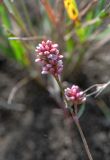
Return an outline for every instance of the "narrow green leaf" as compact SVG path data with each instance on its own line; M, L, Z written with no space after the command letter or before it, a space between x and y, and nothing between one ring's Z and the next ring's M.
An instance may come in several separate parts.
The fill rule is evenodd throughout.
M84 112L85 110L85 104L84 104L80 106L80 109L78 113L78 118L80 118Z
M3 26L4 25L8 28L10 28L11 25L9 17L4 7L5 6L0 5L0 15Z
M14 40L10 40L9 42L11 47L12 47L12 49L14 53L15 59L20 63L26 65L28 62L26 56L26 51L21 42L19 41Z

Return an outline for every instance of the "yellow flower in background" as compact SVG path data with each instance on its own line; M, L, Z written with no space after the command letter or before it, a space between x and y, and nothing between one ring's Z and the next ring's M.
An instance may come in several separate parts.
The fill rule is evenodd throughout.
M77 5L75 0L64 0L64 5L67 12L69 16L69 18L75 21L79 20L78 19L79 13Z

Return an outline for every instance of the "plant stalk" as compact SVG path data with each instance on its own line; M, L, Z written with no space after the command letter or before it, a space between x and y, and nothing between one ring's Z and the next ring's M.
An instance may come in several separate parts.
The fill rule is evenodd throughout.
M56 80L61 90L62 94L64 98L64 103L65 101L66 108L68 108L71 114L72 118L74 121L79 132L83 143L85 148L85 150L89 159L89 160L93 160L92 156L89 149L86 139L81 128L77 115L77 106L75 103L75 114L72 109L72 108L68 106L68 102L64 94L64 90L62 86L61 82L58 77L54 77Z
M67 109L68 107L68 102L66 98L64 93L64 89L59 78L60 77L54 77L58 84L60 88L62 96L63 96L64 100L64 102Z
M82 130L78 119L76 115L76 118L75 115L74 117L72 113L72 117L80 134L82 140L85 148L85 150L89 159L89 160L93 160L92 156L89 149L86 139Z
M43 4L46 11L48 15L48 16L50 19L52 23L56 28L57 25L57 20L53 10L51 7L50 3L48 1L44 0L40 0L42 4Z

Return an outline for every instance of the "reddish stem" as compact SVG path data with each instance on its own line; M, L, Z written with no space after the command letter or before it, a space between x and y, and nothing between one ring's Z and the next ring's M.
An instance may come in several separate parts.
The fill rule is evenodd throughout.
M89 149L86 139L82 130L77 116L74 116L72 113L72 117L76 125L79 132L84 145L85 149L86 152L89 159L89 160L93 160L92 156Z
M50 18L51 22L53 23L56 28L57 24L57 20L55 15L51 6L47 0L41 0L41 2L44 6L49 18Z

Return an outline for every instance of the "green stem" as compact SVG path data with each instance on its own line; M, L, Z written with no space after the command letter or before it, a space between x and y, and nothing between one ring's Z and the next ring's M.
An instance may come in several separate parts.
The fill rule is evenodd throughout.
M63 97L64 97L64 102L67 109L68 106L68 102L66 98L64 93L64 89L59 78L60 77L54 77L57 82L59 86Z
M75 114L76 116L78 112L77 108L77 104L75 104L74 106L75 112L74 110Z

